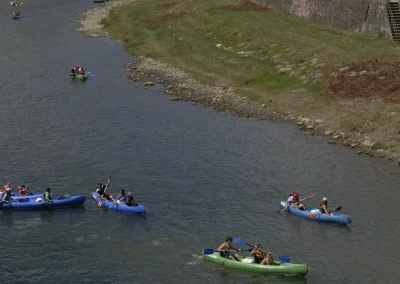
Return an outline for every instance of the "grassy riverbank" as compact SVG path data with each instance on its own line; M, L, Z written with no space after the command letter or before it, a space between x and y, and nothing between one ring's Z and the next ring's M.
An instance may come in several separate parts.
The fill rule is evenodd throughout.
M379 149L379 153L396 154L400 151L400 94L396 76L400 70L392 61L400 59L400 46L388 39L361 35L328 27L265 9L245 1L232 0L184 0L180 1L154 0L138 0L132 4L114 8L103 23L112 37L123 41L129 53L152 58L184 71L205 85L232 87L237 95L247 97L264 105L265 109L291 116L299 125L324 132L330 130L326 134L355 147L364 145L368 150Z

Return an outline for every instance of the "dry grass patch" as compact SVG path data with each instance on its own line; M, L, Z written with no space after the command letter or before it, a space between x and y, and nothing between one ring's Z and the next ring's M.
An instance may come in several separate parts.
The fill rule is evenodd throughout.
M180 12L176 13L172 13L164 14L157 16L149 18L146 19L146 21L150 23L163 22L174 20L182 17L186 15L188 13L186 12Z
M336 97L347 99L362 98L377 99L381 99L385 102L400 102L400 82L398 75L400 72L400 61L370 60L369 61L365 61L354 63L326 76L326 87L329 92L334 93Z
M254 3L249 0L244 0L239 4L235 5L229 4L231 5L225 5L221 8L228 10L239 11L271 11L271 9Z

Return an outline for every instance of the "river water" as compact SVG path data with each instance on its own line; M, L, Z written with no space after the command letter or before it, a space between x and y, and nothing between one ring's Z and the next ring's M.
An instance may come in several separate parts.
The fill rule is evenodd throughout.
M0 19L0 99L0 141L2 161L0 182L27 183L39 190L50 186L55 194L82 194L88 197L84 208L49 212L0 212L0 246L3 256L0 266L0 283L318 283L396 283L400 280L398 233L400 229L398 204L400 199L399 184L399 168L384 161L358 156L350 149L329 145L321 138L302 135L293 126L233 117L200 106L179 102L174 104L160 94L160 85L149 89L137 88L125 78L124 64L133 59L124 53L122 46L109 39L88 39L75 32L77 13L95 4L75 0L27 1L19 8L23 19L14 22L9 16L15 9L5 0L1 0ZM292 262L307 263L311 269L306 277L261 275L228 269L202 260L201 251L205 248L216 248L228 234L253 243L260 243L270 251L291 257ZM348 227L317 223L286 214L276 214L279 204L296 187L302 196L318 193L307 205L316 205L323 196L329 197L331 207L342 206L342 211L352 216L353 222ZM105 182L111 173L113 178L110 192L116 192L118 188L135 189L136 200L148 207L148 215L144 217L108 212L97 208L89 195L98 182ZM69 78L69 69L77 63L96 75L82 84Z

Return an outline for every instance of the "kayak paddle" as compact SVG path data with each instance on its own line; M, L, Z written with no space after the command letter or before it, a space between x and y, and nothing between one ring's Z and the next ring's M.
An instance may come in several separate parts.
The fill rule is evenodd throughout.
M329 213L332 213L333 211L336 212L340 211L342 208L342 206L337 207L335 210L330 210Z
M111 180L111 175L108 180L104 191L101 198L100 199L98 203L98 207L101 207L103 199L104 199L104 195L106 192L108 186Z
M204 249L203 254L210 255L208 254L212 254L219 251L212 249ZM252 248L250 248L246 251L250 252L254 249ZM237 251L235 250L227 250L230 251Z
M286 263L290 263L290 261L291 261L289 257L283 255L279 256L275 254L271 253L272 254L278 257L281 261ZM247 243L245 241L238 238L233 238L233 241L237 243L249 246L253 248L254 248L254 246ZM264 252L267 252L263 250L261 250Z
M316 195L315 193L311 195L299 200L298 202L294 203L295 204L296 204L302 201L310 198ZM278 211L276 212L279 213L280 213L286 209L288 207L285 207L285 208Z
M95 76L96 75L90 72L86 72L86 74L92 77L93 77Z

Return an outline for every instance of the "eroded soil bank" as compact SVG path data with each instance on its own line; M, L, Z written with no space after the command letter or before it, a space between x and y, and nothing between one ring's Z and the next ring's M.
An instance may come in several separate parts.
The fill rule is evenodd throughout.
M92 37L111 37L124 43L128 52L139 57L137 62L127 64L128 78L134 81L148 81L144 85L139 83L135 86L151 87L155 82L165 85L164 94L171 96L171 100L191 101L239 116L292 122L307 133L327 136L331 144L341 144L357 149L357 153L385 158L400 163L400 98L399 85L396 79L398 73L399 47L390 40L370 37L333 29L274 12L246 1L228 1L223 5L208 1L165 1L119 0L108 2L100 7L84 12L81 26L78 30Z

